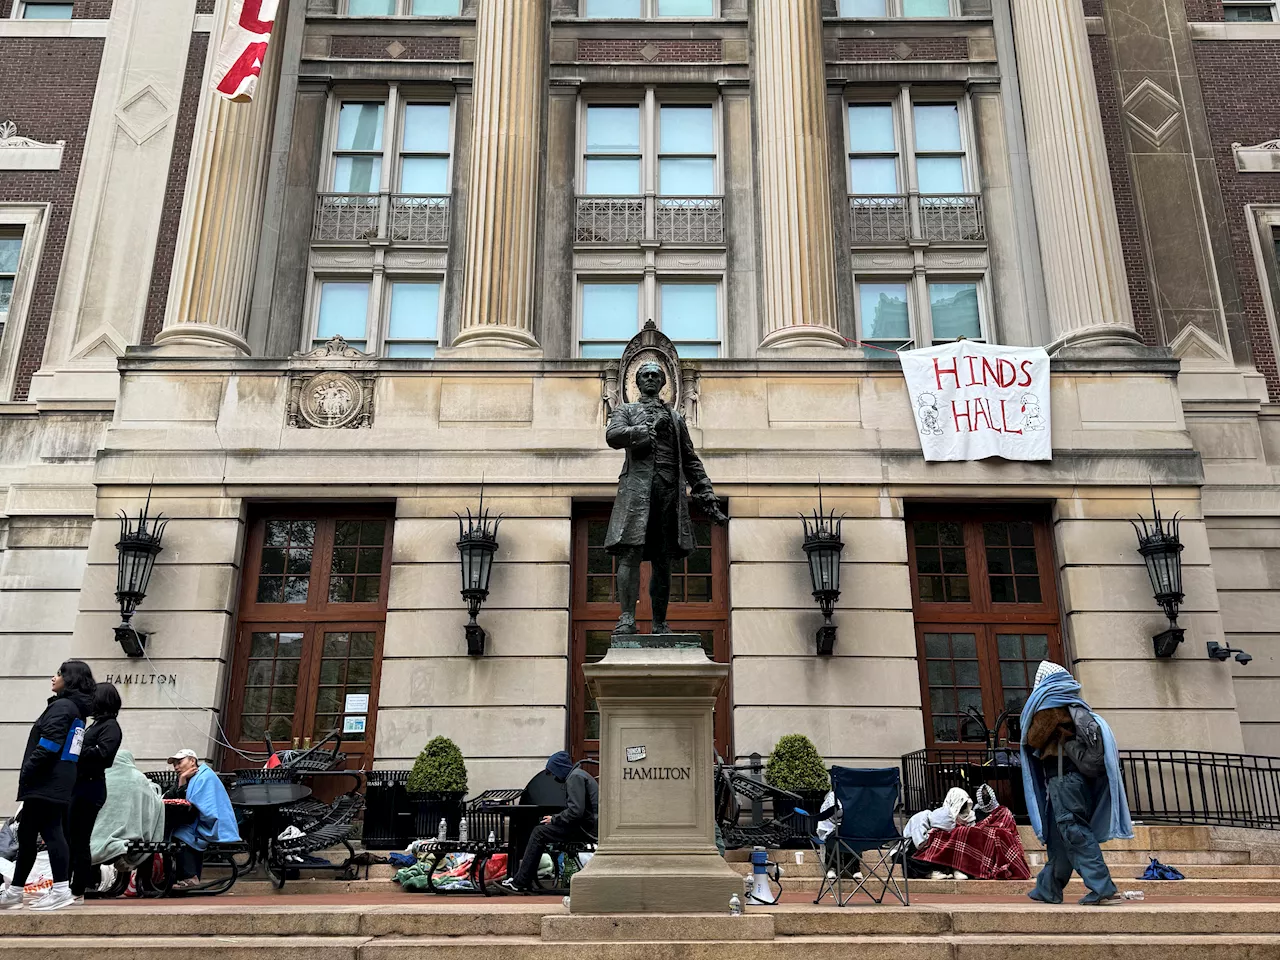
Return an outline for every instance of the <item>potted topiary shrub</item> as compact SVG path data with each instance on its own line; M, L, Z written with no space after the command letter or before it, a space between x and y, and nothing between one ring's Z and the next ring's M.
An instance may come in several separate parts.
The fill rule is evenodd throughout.
M796 794L801 798L799 803L784 799L774 800L774 814L777 819L790 823L792 830L792 841L788 846L807 846L817 827L819 810L830 783L825 760L808 737L802 734L787 734L778 740L766 763L765 778L769 785ZM796 813L797 805L806 812L807 817Z
M447 737L437 736L427 744L417 758L405 786L406 792L413 815L415 837L421 839L437 837L439 820L445 818L449 838L456 838L464 809L464 800L467 790L467 772L463 755L455 743Z

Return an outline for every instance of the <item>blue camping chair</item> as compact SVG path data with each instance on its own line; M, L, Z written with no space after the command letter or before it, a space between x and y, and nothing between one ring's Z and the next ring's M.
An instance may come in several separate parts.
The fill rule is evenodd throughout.
M833 792L842 809L842 817L835 833L829 836L826 842L834 845L833 877L825 873L816 902L820 903L827 894L832 894L838 906L844 906L860 892L864 892L878 905L890 893L905 906L910 905L906 865L907 849L894 818L900 795L901 777L899 768L859 769L834 766L830 770ZM860 862L863 879L853 876Z

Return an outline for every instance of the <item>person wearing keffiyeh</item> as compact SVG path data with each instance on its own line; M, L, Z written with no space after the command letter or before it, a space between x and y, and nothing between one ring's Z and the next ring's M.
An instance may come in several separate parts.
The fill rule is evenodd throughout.
M1029 817L1037 837L1046 844L1048 859L1028 897L1039 902L1062 903L1064 886L1074 871L1079 873L1090 892L1079 902L1083 905L1113 905L1121 902L1099 846L1108 840L1133 837L1116 742L1109 727L1080 696L1081 686L1062 666L1042 660L1033 687L1021 714L1023 779Z

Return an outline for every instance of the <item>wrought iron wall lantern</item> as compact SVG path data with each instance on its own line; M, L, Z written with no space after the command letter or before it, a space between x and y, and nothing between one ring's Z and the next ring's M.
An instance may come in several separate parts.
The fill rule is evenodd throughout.
M1130 521L1138 537L1138 550L1145 562L1156 600L1169 620L1169 628L1152 637L1157 658L1171 658L1184 637L1185 630L1177 625L1178 609L1183 600L1181 554L1184 548L1178 536L1180 519L1177 514L1167 522L1157 510L1153 487L1152 492L1153 519L1150 523L1140 516L1141 529L1135 521Z
M840 563L844 544L841 539L842 516L837 518L832 510L830 514L824 512L821 485L819 481L819 506L811 516L801 515L804 532L803 549L807 558L814 598L819 605L825 621L816 634L817 655L830 656L833 652L838 627L832 621L833 608L840 595Z
M146 595L156 556L163 550L161 542L168 520L159 515L149 518L150 495L148 491L148 498L135 523L131 522L124 511L119 512L120 538L117 543L118 561L116 597L120 607L122 622L114 631L116 640L128 657L136 658L144 656L148 634L137 631L131 623L134 613Z
M457 543L459 549L462 579L462 595L467 603L470 620L465 628L468 656L480 656L484 654L486 633L476 620L483 602L488 598L493 559L498 546L497 533L502 517L498 516L490 523L489 513L483 508L483 488L482 484L479 509L474 516L468 507L465 529L462 516L458 514L460 537Z

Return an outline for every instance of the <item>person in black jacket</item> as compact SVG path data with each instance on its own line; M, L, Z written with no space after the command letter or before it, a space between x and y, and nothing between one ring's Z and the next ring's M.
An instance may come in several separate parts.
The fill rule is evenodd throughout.
M113 763L122 741L122 732L117 719L122 703L118 690L112 683L99 683L96 687L92 705L93 722L85 732L77 773L77 778L68 815L67 833L71 856L71 872L70 889L75 898L82 899L87 887L95 887L101 882L100 871L92 862L90 843L96 819L106 800L105 772Z
M74 902L69 887L69 851L64 832L64 823L76 782L77 764L83 745L86 718L91 714L95 682L88 664L75 660L64 662L52 679L53 698L31 730L19 776L17 799L23 803L18 828L19 851L12 880L0 893L0 909L21 907L23 888L36 859L38 838L42 836L46 844L54 883L53 889L30 906L34 910L54 910Z
M579 767L573 765L570 755L563 750L549 757L546 766L546 772L565 785L567 800L566 808L555 815L545 817L531 833L518 869L514 876L503 881L501 887L512 892L528 892L533 888L542 856L549 844L573 842L595 842L598 826L599 789L596 779Z

